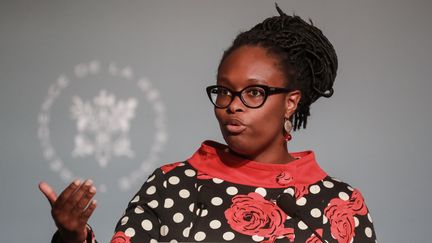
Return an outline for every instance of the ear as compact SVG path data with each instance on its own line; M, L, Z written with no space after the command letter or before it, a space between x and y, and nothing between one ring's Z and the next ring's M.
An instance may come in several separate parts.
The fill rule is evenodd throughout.
M285 118L290 118L296 110L301 98L301 91L299 90L295 90L290 92L286 95L285 102Z

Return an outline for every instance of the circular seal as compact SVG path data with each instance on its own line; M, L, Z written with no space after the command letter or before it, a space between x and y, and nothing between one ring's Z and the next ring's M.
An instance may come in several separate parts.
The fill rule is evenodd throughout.
M147 121L150 116L154 127L150 129L153 136L145 136L150 145L145 154L138 154L141 161L139 168L130 168L114 178L119 189L124 191L130 189L135 183L142 182L154 163L158 162L159 157L168 138L166 122L165 106L158 91L146 77L136 78L133 70L129 66L121 67L112 62L104 66L98 59L87 63L80 63L74 67L73 74L68 76L64 74L60 75L55 82L49 88L38 115L38 136L43 153L43 157L49 162L49 166L52 171L58 173L63 182L68 182L74 178L82 176L79 171L72 169L70 163L65 163L66 160L85 159L97 162L98 168L93 163L92 168L107 169L110 165L111 161L117 158L125 159L136 159L137 154L133 149L130 137L131 121L136 118L136 111L139 105L139 101L144 99L147 107L152 110L151 117L148 112L145 117ZM62 142L66 138L74 148L70 151L69 158L65 159L69 146L62 145L60 150L56 148L58 143L54 143L52 139L54 132L51 128L53 117L53 106L72 84L87 85L86 88L75 89L67 93L75 92L83 95L74 95L68 104L70 113L68 117L75 128L73 135L65 129L61 131ZM117 90L121 87L133 84L133 90L138 92L142 97L130 97L126 99L120 99L112 92L100 88L100 83L91 83L91 77L102 79L111 78L122 85L113 89ZM89 86L93 86L93 99L87 99L82 97ZM95 184L100 192L106 192L108 188L107 181ZM112 181L112 177L108 176L103 178ZM99 91L95 92L94 85ZM86 167L82 165L78 168Z

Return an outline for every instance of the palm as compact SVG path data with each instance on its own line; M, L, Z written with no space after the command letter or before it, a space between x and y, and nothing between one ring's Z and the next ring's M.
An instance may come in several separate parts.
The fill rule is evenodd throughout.
M96 201L92 199L96 192L91 180L88 180L83 183L77 180L76 180L63 190L59 197L51 187L45 182L40 182L39 187L41 191L47 198L51 205L51 213L54 221L59 230L63 242L82 242L86 239L87 233L87 222L96 207Z

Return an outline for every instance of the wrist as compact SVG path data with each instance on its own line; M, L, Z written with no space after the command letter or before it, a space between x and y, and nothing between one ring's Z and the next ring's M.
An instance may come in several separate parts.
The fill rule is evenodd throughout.
M60 229L58 230L60 241L62 243L86 243L88 232L89 234L89 231L86 226L81 232L68 232Z

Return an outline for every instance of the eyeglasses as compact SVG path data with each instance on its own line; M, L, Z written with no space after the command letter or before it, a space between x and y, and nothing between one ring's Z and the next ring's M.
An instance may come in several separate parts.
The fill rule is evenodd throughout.
M210 100L216 108L227 108L231 104L234 99L234 97L238 96L244 105L249 108L258 108L262 106L265 102L268 96L273 94L286 93L292 91L286 88L271 87L263 85L254 85L246 87L239 91L233 91L223 86L217 85L213 85L206 88L207 93Z

